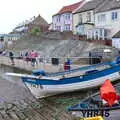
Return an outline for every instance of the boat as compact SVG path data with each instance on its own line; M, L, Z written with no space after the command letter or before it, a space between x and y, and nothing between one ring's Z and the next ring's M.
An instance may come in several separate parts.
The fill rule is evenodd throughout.
M12 73L5 73L8 75L17 76L21 77L21 78L24 83L30 90L33 95L37 98L41 98L50 96L62 93L69 92L79 91L80 90L87 89L99 86L107 79L110 79L110 81L115 81L119 79L120 77L120 64L115 64L107 62L108 63L105 63L94 65L87 66L72 70L67 71L65 72L51 73L44 75L39 74L35 75L34 76L34 72L32 75L28 75Z
M120 111L120 84L119 82L116 86L116 91L117 89L116 93L115 91L111 86L109 87L108 88L109 84L109 83L107 79L104 83L105 84L101 87L100 92L96 93L93 95L91 95L83 100L79 103L73 106L68 107L68 111L72 112L72 114L74 117L83 118L91 117L100 116L104 117L104 120L119 120L120 114L119 115ZM106 97L106 99L108 99L110 100L106 102L103 98ZM111 104L108 103L111 103L111 99L115 101ZM114 97L115 94L116 98L115 100ZM114 95L112 95L112 97L111 94L113 94L114 94ZM111 97L112 98L108 97L111 96ZM105 86L107 87L102 87ZM108 84L106 84L107 82ZM108 89L109 88L111 89Z

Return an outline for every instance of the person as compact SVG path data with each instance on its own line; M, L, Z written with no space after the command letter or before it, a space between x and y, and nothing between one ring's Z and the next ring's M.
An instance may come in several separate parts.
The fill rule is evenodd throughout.
M30 54L31 62L31 64L34 68L36 61L36 55L33 49Z
M25 54L25 59L27 63L27 65L30 60L29 56L29 52L27 50Z
M67 62L66 62L68 66L68 70L72 69L71 68L71 60L68 58L67 57Z
M38 54L36 50L35 55L35 62L37 66L38 64Z
M11 61L12 65L14 65L14 55L12 51L9 52L9 57Z

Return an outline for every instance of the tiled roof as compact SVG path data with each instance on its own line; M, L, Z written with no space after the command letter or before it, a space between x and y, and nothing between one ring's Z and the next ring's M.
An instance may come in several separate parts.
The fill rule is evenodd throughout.
M76 9L82 4L84 0L83 0L79 2L71 5L65 6L56 14L61 14L67 12L72 12Z
M120 0L105 0L105 1L101 6L96 9L96 13L103 12L115 9L119 9L118 8L120 9Z
M116 33L112 38L120 38L120 31Z
M76 11L76 13L85 12L86 11L93 10L99 6L99 5L105 1L106 0L92 0L90 1L89 1L82 6L81 8Z

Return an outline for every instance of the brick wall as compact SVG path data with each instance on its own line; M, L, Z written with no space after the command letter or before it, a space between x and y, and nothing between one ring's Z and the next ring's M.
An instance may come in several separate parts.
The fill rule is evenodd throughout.
M78 35L74 35L73 38L76 40L81 40L82 41L86 40L86 41L95 43L105 45L112 46L112 40L105 40L107 39L103 40L95 40L87 39L86 35L82 36Z

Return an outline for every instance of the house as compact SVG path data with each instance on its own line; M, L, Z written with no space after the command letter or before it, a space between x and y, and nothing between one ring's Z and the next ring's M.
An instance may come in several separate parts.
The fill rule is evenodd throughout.
M120 31L116 33L112 38L112 46L119 49L120 51Z
M38 16L34 18L34 20L27 25L28 27L28 31L30 31L34 28L36 27L40 29L41 33L42 32L48 31L49 26L48 22L41 16L39 14Z
M52 16L53 30L62 32L65 31L72 31L72 12L82 5L82 4L84 1L84 0L77 3L71 5L65 6L56 14Z
M7 44L8 46L8 43L13 43L13 41L19 40L22 36L18 34L0 34L0 52L4 50L6 47Z
M89 1L82 5L82 7L81 7L77 10L74 12L73 13L73 33L79 35L86 35L88 30L94 27L95 23L95 9L105 0L91 0L93 1Z
M52 25L53 27L52 23L50 23L48 29L50 31L52 31Z
M21 38L22 36L18 34L0 34L0 41L7 42L9 41L7 40L15 41Z
M44 18L39 15L36 17L35 16L31 18L30 19L25 21L21 23L16 27L14 28L12 33L16 33L23 34L27 32L29 32L33 29L32 28L36 27L41 29L40 30L41 32L48 31L48 28L49 26L47 22Z
M103 35L102 39L106 38L107 39L111 39L113 35L114 36L120 29L120 0L105 0L100 6L96 8L95 13L95 27L94 31L97 27L97 31L98 30L96 35L99 39L101 37L101 33Z

